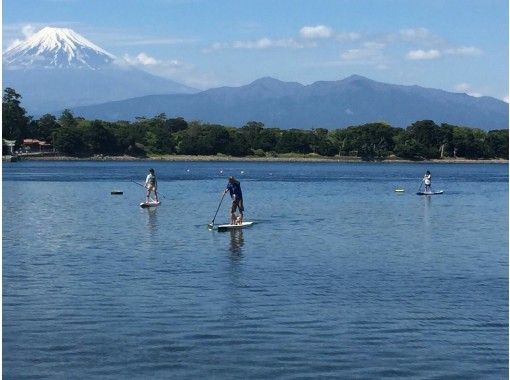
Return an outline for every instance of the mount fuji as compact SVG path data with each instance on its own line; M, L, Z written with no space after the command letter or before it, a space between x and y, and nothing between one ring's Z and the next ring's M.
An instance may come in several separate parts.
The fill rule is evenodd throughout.
M153 75L129 65L74 31L66 28L45 27L24 41L18 43L3 53L3 88L12 87L22 95L22 104L29 114L36 116L68 108L155 94L191 94L199 91L165 78Z
M94 70L110 65L116 58L111 54L104 50L70 29L64 28L55 28L45 27L26 40L21 42L5 52L3 59L5 63L13 69L18 68L86 68Z

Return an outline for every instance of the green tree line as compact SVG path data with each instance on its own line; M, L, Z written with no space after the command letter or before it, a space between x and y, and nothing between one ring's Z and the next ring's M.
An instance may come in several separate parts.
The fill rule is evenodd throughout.
M509 129L485 131L480 129L444 124L438 125L431 120L417 121L406 128L396 128L382 122L378 122L332 130L318 128L310 130L294 129L265 128L263 123L252 121L240 128L194 121L189 122L181 118L167 118L164 113L151 118L138 118L133 122L124 121L110 122L99 120L88 120L75 116L68 110L64 110L59 117L49 114L44 115L38 119L28 116L21 104L21 96L11 88L5 88L3 98L3 138L16 141L18 147L26 137L48 141L62 155L84 157L101 154L106 155L127 155L139 157L164 154L207 155L222 154L236 156L274 156L287 153L310 154L332 157L336 155L358 157L369 160L386 158L392 156L410 159L427 159L449 157L459 157L472 159L489 158L508 158Z

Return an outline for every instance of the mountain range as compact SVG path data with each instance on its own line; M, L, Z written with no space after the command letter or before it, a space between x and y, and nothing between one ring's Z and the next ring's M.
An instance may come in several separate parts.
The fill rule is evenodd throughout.
M164 112L169 117L182 117L188 120L198 120L226 125L241 126L250 121L261 121L268 127L311 129L309 128L338 128L378 121L384 121L395 127L405 127L418 120L428 119L440 123L481 128L486 130L508 128L508 103L489 97L474 97L460 93L452 93L436 89L382 83L357 75L353 75L340 81L321 81L308 85L304 85L294 82L285 82L272 78L262 78L242 87L224 87L212 89L193 94L153 95L83 107L73 108L75 114L89 119L118 120L131 120L142 116L151 117Z
M76 115L91 119L114 120L133 120L137 117L150 117L163 113L168 116L241 127L249 121L261 121L268 127L293 128L338 128L378 121L383 121L397 127L405 127L417 120L430 119L436 122L482 128L486 130L508 128L508 103L489 97L478 97L415 86L387 84L356 75L337 81L321 81L308 85L292 82L285 82L269 77L259 79L247 85L238 87L223 87L200 91L170 80L147 73L128 64L70 29L45 27L26 40L14 45L3 54L3 87L12 87L22 95L22 104L30 115L37 117L45 113L59 114L64 108L70 108Z
M188 93L199 91L168 79L153 75L129 65L70 29L45 27L26 40L18 43L7 50L3 55L3 87L11 87L21 94L23 105L29 113L35 116L52 111L77 106L131 98L137 96L153 94Z

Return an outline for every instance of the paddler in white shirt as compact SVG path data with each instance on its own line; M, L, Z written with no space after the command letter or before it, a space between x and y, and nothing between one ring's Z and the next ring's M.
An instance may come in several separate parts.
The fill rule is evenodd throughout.
M152 169L149 169L149 173L146 178L145 185L145 186L147 190L146 198L146 202L149 203L150 197L151 192L154 192L156 202L159 202L158 198L157 189L157 181L154 169L150 168Z
M427 170L423 178L423 180L425 187L425 192L431 192L430 187L431 189L431 175L430 171Z

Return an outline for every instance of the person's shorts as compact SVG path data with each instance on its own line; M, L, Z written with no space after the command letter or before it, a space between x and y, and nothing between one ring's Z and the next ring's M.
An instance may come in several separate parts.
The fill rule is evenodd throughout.
M149 184L147 188L148 191L153 191L155 192L157 190L155 185L153 185Z
M243 200L241 199L235 199L232 201L231 212L231 213L235 213L236 209L240 209L238 210L242 213L244 211Z

